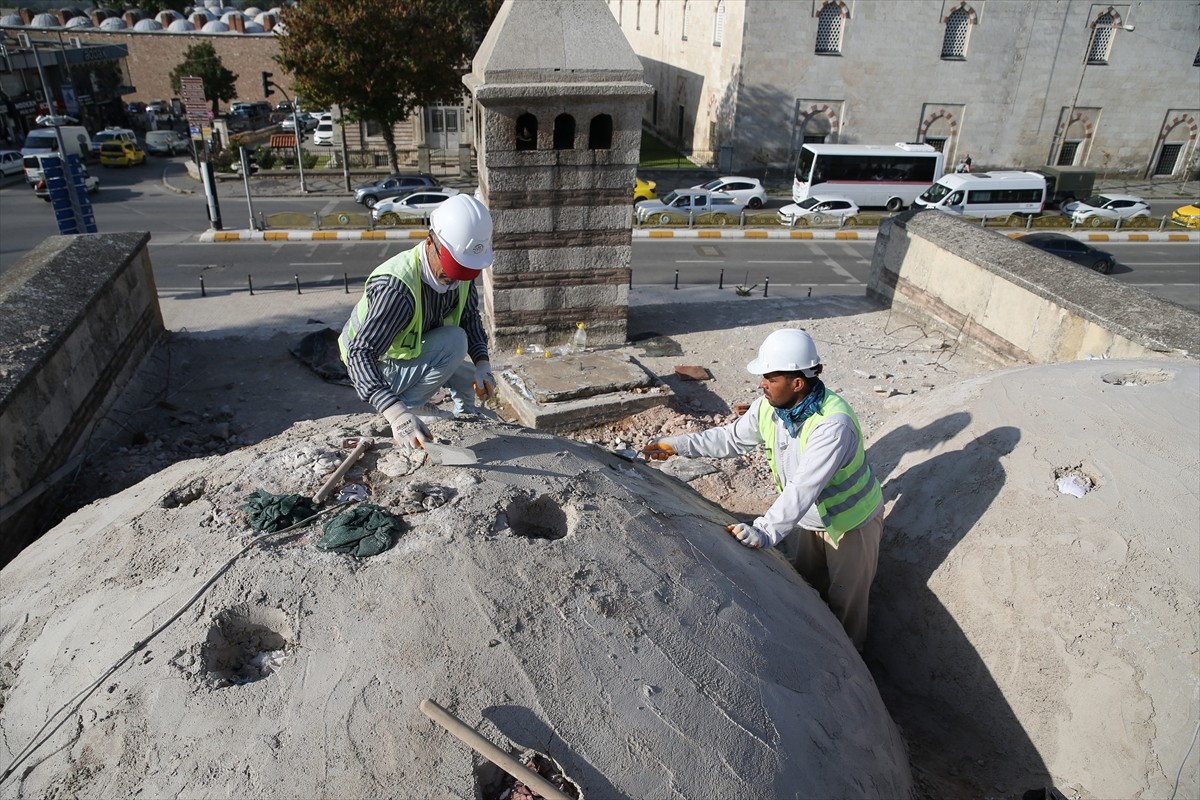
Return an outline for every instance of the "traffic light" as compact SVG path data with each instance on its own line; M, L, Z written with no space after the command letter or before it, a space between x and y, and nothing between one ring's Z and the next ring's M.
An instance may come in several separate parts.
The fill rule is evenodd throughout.
M262 71L261 76L263 93L265 98L273 95L272 82L271 80L273 73L266 71Z

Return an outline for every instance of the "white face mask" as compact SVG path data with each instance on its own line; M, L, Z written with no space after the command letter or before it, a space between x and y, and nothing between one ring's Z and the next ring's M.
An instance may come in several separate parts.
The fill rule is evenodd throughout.
M432 270L427 254L427 245L422 245L420 256L422 282L427 286L439 294L444 294L452 288L457 282L446 285L438 281Z

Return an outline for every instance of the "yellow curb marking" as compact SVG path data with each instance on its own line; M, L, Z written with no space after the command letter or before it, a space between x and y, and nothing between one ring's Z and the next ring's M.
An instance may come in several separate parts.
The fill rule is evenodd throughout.
M323 231L315 231L312 235L312 240L337 240L337 232Z
M214 236L214 241L240 241L240 233L224 232L217 232Z
M1167 233L1167 241L1190 241L1190 236L1187 234Z
M744 238L753 239L764 239L769 238L767 231L744 231Z
M1134 234L1132 233L1128 235L1128 241L1149 241L1149 234Z
M846 232L840 231L835 233L835 239L850 239L857 240L858 236L857 232Z
M812 239L814 235L810 232L802 231L793 231L789 233L789 238L796 239Z
M674 232L672 231L662 231L653 230L649 231L649 238L673 238Z
M722 231L706 230L699 230L697 233L697 238L722 238Z
M288 240L289 238L289 233L285 231L281 232L278 231L274 232L269 231L264 233L264 239L269 241Z
M1087 241L1101 241L1106 242L1110 240L1110 236L1107 234L1087 234Z
M364 231L362 234L362 239L369 240L379 240L386 239L386 233L382 231Z

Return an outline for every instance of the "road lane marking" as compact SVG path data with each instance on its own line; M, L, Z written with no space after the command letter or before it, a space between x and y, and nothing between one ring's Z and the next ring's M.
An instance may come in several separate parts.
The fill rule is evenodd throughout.
M325 267L338 266L342 266L344 262L294 262L289 264L290 267L315 267L320 266Z

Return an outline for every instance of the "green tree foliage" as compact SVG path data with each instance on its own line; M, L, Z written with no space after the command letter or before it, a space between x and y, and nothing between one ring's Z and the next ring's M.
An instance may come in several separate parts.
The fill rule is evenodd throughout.
M172 10L182 14L192 5L186 0L139 0L137 6L151 18L157 15L160 11L167 10Z
M206 99L212 103L212 111L215 116L219 111L219 102L236 99L236 83L238 76L223 65L211 42L201 42L187 48L183 61L169 73L172 90L177 95L181 93L181 78L190 76L202 78Z
M295 91L319 105L338 104L350 121L374 121L381 127L393 171L399 169L393 127L424 105L459 102L465 90L461 80L502 0L306 0L300 4L282 9L281 20L287 34L281 37L278 63L294 77Z

